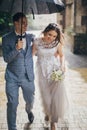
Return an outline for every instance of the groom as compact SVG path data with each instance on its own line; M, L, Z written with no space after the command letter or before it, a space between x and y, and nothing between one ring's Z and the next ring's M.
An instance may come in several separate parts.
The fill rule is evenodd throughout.
M17 130L16 125L16 118L18 102L19 92L19 88L21 87L23 93L23 97L26 103L26 111L28 115L29 122L32 123L34 119L34 116L31 110L32 110L33 106L34 98L34 93L35 89L34 82L33 62L32 55L32 43L34 36L31 34L26 34L27 26L27 19L25 15L23 13L19 12L13 16L14 31L13 31L9 33L4 36L3 37L2 42L3 56L6 63L7 61L7 66L5 75L6 83L6 93L8 102L7 103L7 116L8 130ZM20 39L20 37L22 31L22 39Z

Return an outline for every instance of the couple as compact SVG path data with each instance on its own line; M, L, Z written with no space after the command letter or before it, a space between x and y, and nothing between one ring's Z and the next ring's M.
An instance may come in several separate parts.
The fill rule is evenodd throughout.
M23 88L22 89L23 95L26 105L25 109L28 115L29 122L32 123L34 119L34 115L33 115L32 111L34 100L34 94L35 90L34 79L33 60L32 56L36 54L38 56L37 63L38 77L38 81L41 92L44 110L46 117L45 115L45 120L48 121L49 119L51 126L51 130L55 130L55 122L57 122L59 118L63 117L65 108L67 104L66 94L64 88L63 81L59 81L57 82L49 78L49 73L51 73L55 66L57 70L60 66L62 71L66 71L64 69L64 58L62 50L63 42L63 37L59 27L55 24L49 24L45 29L43 32L43 36L40 38L34 39L34 35L30 34L26 34L27 24L27 20L26 16L22 13L19 12L14 15L13 18L14 27L14 31L9 33L4 36L3 37L2 42L3 56L6 63L7 61L7 66L5 75L6 83L6 93L8 102L7 103L7 116L8 130L17 130L16 125L16 118L18 102L19 92L19 87ZM21 28L22 27L22 36L22 40L20 40ZM22 26L21 27L21 18L23 18L22 22Z

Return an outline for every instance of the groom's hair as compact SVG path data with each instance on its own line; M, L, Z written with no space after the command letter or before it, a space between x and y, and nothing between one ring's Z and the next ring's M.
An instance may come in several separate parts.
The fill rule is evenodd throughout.
M26 18L25 14L21 12L19 12L13 15L13 24L16 20L17 21L21 18L25 17Z

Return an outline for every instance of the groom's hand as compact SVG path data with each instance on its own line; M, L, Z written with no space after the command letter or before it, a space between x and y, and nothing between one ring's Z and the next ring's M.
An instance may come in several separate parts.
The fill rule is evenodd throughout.
M19 50L23 48L23 41L22 40L18 40L17 44L16 45L16 49Z

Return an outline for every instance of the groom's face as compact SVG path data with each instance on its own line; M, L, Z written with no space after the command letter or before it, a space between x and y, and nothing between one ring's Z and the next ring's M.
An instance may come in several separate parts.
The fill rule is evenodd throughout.
M21 27L22 29L22 33L25 33L27 29L27 18L25 17L22 18L24 19L21 18L17 21L15 23L15 28L16 32L21 34Z

